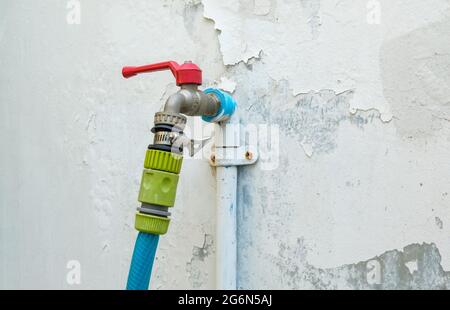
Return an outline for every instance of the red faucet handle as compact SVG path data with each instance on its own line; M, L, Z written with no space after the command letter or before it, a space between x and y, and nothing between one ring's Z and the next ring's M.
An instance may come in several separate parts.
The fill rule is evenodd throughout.
M124 78L129 78L137 75L141 73L161 71L166 70L170 70L174 76L176 80L178 86L185 84L193 84L202 85L202 71L197 65L190 62L186 62L181 65L173 61L169 61L160 63L159 63L136 67L124 67L122 70L122 74Z

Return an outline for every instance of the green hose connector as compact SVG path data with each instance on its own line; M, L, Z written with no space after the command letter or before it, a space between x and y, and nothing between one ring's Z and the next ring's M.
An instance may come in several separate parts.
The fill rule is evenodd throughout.
M147 150L144 166L145 167L141 182L141 186L138 200L144 205L150 205L154 208L160 209L165 213L167 209L173 207L175 203L176 192L183 160L182 155L156 150ZM163 217L158 214L147 214L142 212L143 208L136 215L135 227L138 231L148 233L159 235L163 235L167 233L170 222L169 217ZM151 213L151 209L147 209Z
M141 187L138 200L143 203L167 207L173 207L175 202L176 193L179 176L175 174L157 170L145 169L142 176Z
M180 173L183 161L183 156L178 154L172 153L156 150L148 150L146 156L144 165L146 169L149 169L163 171L178 174Z
M159 235L163 235L167 233L170 222L170 219L168 218L161 217L143 214L139 212L136 215L135 227L138 231L148 233Z

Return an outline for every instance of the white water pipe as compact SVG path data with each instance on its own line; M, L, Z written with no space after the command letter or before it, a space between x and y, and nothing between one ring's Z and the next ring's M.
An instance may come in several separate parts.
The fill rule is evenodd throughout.
M236 199L237 185L237 166L231 166L229 167L217 167L216 173L217 185L216 204L217 202L216 229L216 288L220 290L236 290L237 256L237 234L236 215L237 203Z
M239 119L238 115L233 115L228 122L215 125L215 148L214 161L216 165L216 252L216 288L220 290L235 290L237 286L237 221L236 217L237 213L237 166L233 163L237 156L236 151L240 144Z
M241 139L241 130L239 118L236 112L228 122L215 125L215 141L214 152L211 159L211 164L216 167L216 180L217 184L216 201L217 208L216 213L216 288L223 290L237 290L237 181L238 167L252 165L256 163L259 157L257 149L257 141L245 141L245 139ZM243 138L249 133L248 128L242 136Z

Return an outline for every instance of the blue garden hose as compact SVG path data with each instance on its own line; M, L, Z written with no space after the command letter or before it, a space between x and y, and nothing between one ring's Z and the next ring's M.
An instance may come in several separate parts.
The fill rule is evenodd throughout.
M127 285L127 290L148 290L150 280L154 261L159 240L159 235L144 233L140 232L137 238L130 268Z

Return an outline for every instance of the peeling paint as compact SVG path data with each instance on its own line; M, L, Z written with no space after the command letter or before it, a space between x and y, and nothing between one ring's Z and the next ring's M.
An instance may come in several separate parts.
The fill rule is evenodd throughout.
M381 49L381 63L384 93L392 108L392 112L396 117L394 123L403 138L424 139L428 138L449 124L446 120L450 118L450 18L435 23L429 24L425 27L421 27L401 36L385 42Z
M450 220L448 202L450 161L449 24L449 0L378 0L385 9L381 25L367 24L366 1L336 0L255 0L196 0L151 2L144 0L84 1L82 25L71 26L64 24L65 5L56 0L38 1L0 1L0 61L3 69L0 75L0 134L6 150L1 153L0 200L4 219L22 219L32 233L24 233L18 225L1 225L5 254L0 256L4 277L1 288L64 288L65 270L50 266L64 266L68 258L83 261L83 289L122 288L126 280L135 235L133 219L143 157L150 140L151 119L176 86L169 74L123 82L119 73L121 66L161 60L193 60L203 68L205 83L232 90L239 104L243 124L258 124L278 129L277 165L272 170L261 164L240 168L238 202L238 267L239 287L244 289L279 288L437 289L449 287L450 247L446 225ZM184 166L169 234L161 238L152 281L152 289L212 289L215 283L214 264L215 177L207 162L192 160ZM16 270L28 265L27 277L18 277Z
M222 77L219 84L218 83L217 88L221 89L232 94L234 93L236 89L237 83L232 80L225 77Z
M234 65L242 61L247 62L252 58L257 58L263 48L253 45L243 41L242 42L238 32L234 33L226 29L229 23L237 23L241 24L239 12L246 3L237 0L233 0L226 3L219 4L218 2L214 3L213 1L203 0L204 8L204 17L215 22L215 28L220 31L219 37L223 59L225 65ZM229 41L239 45L234 45L231 49L226 45ZM247 26L251 27L251 23L247 23ZM249 12L250 15L253 15L253 12ZM225 18L219 18L219 16L223 17Z
M246 109L248 113L257 114L260 118L262 122L268 122L276 124L280 127L283 133L294 139L298 144L302 146L305 153L309 158L315 154L326 153L331 151L336 148L336 143L337 131L339 127L343 122L347 122L361 129L365 126L376 121L380 121L386 124L390 122L382 119L382 114L378 111L374 109L363 111L359 110L351 111L351 101L354 95L354 90L348 90L340 93L330 90L313 91L295 96L292 95L289 90L289 85L288 81L272 82L267 83L271 86L265 91L260 90L252 100L251 105ZM273 102L280 102L279 106L274 105Z
M413 244L406 247L401 251L396 250L387 252L366 261L331 269L324 269L316 268L308 263L304 258L307 251L302 240L298 239L296 244L291 246L283 243L279 244L279 251L277 256L273 258L283 276L284 285L292 289L306 288L315 289L361 289L365 290L376 289L402 289L450 289L450 272L444 271L440 264L441 258L439 251L434 244ZM367 278L377 273L380 280L376 284Z

